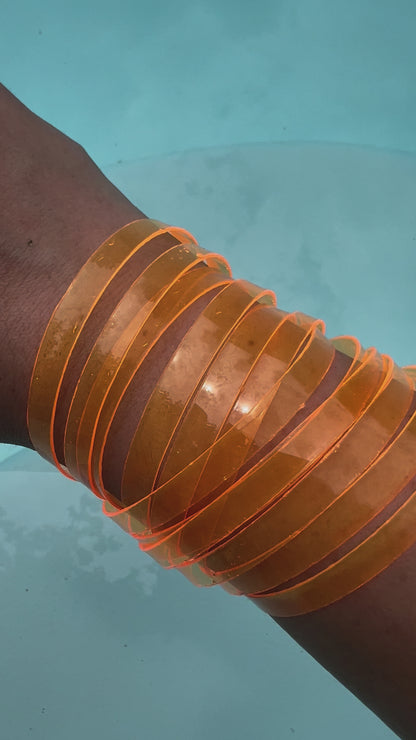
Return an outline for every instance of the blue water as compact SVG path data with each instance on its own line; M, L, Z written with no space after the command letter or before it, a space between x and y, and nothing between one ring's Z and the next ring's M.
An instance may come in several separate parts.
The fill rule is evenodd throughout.
M300 310L325 320L327 335L352 334L404 365L416 362L413 294L416 271L416 97L414 93L416 11L412 2L321 1L237 3L204 2L100 3L3 2L0 9L0 79L31 109L83 145L105 174L147 215L189 229L202 245L226 255L235 275L275 290L281 309ZM164 571L101 513L100 503L84 486L67 480L33 451L0 445L0 568L2 649L1 736L10 740L124 739L237 740L304 740L396 737L375 716L253 604L216 589L197 589L175 571Z

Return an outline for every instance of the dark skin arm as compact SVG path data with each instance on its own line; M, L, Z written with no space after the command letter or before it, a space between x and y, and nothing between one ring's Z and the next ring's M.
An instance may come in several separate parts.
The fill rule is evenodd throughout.
M112 233L128 222L145 217L143 213L112 185L80 146L30 111L4 87L0 85L0 301L2 317L0 324L0 441L33 448L26 426L26 410L31 372L43 332L56 305L89 255ZM406 739L416 738L416 545L368 584L334 604L304 616L274 619L277 623L397 734ZM159 343L135 381L135 393L146 399L167 360L172 344L176 345L189 324L203 308L201 304L176 322L165 340ZM109 442L106 477L116 485L121 461L120 451L129 429L121 427ZM86 345L91 341L103 315L118 300L129 283L122 276L114 292L105 298L88 330ZM154 244L159 253L174 243L169 235L164 235ZM68 378L63 389L63 405L68 404L73 389ZM82 365L82 352L74 359L73 378ZM64 414L57 420L58 434L63 432Z

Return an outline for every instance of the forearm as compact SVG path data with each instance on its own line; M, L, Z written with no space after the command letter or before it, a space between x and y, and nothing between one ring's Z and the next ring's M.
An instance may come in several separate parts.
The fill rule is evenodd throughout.
M19 191L15 193L16 214L13 220L13 231L3 228L0 239L0 304L3 318L0 324L0 376L1 382L0 405L0 443L16 444L33 448L27 429L26 416L30 378L36 355L43 333L56 305L82 266L103 240L126 223L144 217L143 213L109 182L107 188L103 175L99 172L100 186L98 190L89 156L80 148L71 156L79 159L74 167L73 179L82 181L84 187L77 198L77 187L67 187L67 193L61 182L52 187L47 203L40 197L31 204L30 213L19 211ZM61 200L65 200L66 221L62 218ZM30 180L33 174L28 170L26 177ZM52 202L54 193L57 203ZM36 194L36 183L33 187Z
M0 123L3 104L7 109L5 136L0 141L0 212L2 216L0 244L0 303L2 310L0 372L0 441L33 447L28 431L26 414L31 376L36 356L45 328L56 306L83 265L104 240L122 226L145 215L105 179L83 150L43 123L38 123L7 96L0 86ZM416 580L416 550L414 546L369 583L331 605L305 615L275 620L336 677L404 738L416 738L416 710L414 700L416 681L416 600L413 593ZM105 321L132 282L127 269L105 293L87 324L63 380L55 422L58 460L64 465L63 440L66 414L88 353ZM199 301L185 311L155 345L134 380L135 413L144 406L176 346L204 308L204 301ZM125 451L135 422L128 404L108 438L103 463L103 473L107 487L116 499L120 494L120 481ZM154 240L154 257L172 246L172 238L166 233ZM326 397L328 379L327 375L314 397L314 405ZM19 149L35 131L34 145L23 158ZM349 359L336 352L336 361L341 364ZM18 130L17 149L9 145ZM10 120L16 112L16 123Z
M395 731L403 738L416 737L416 709L414 701L414 689L416 685L416 641L414 631L416 620L416 600L413 595L416 578L416 548L412 548L370 583L332 605L303 616L274 619L328 670ZM75 255L68 250L72 267L66 266L65 277L59 286L45 278L42 312L35 312L37 324L31 323L23 343L27 349L24 361L10 373L7 381L18 403L9 407L9 413L13 414L13 407L20 412L12 418L16 435L8 441L31 446L26 427L26 408L30 377L37 348L53 309L82 265L99 244L122 224L141 217L141 212L123 204L126 210L114 211L109 220L107 207L105 220L100 223L98 209L94 229L90 229L86 221L85 233L77 241L80 251ZM95 322L90 323L69 374L65 375L61 398L61 407L56 419L57 439L63 439L66 414L79 373L101 326L131 282L127 273L124 281L119 281L117 289L106 293L96 313ZM135 379L134 393L139 406L144 406L157 380L188 327L197 318L203 307L200 303L177 319L164 339L150 355L148 363ZM114 428L109 438L103 468L106 485L116 498L119 494L123 455L131 435L131 421L127 406L123 424ZM167 234L155 241L155 255L172 245ZM327 376L314 398L316 407L326 395ZM27 303L16 309L16 316L21 310L27 317L33 315ZM337 363L341 368L350 359L337 352ZM59 462L64 463L63 446L57 445ZM20 345L17 337L15 347ZM22 379L18 383L19 371Z
M287 618L274 617L275 621L324 667L370 709L403 740L415 740L416 733L416 546L413 546L375 578L361 588L335 603L313 613Z

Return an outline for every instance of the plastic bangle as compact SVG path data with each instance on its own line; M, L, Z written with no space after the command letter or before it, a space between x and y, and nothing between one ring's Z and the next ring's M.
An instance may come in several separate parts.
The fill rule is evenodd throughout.
M173 247L154 260L136 280L126 293L108 320L87 360L71 404L65 431L65 457L68 469L73 472L77 479L90 486L94 493L102 497L101 491L93 484L90 468L89 447L95 431L94 424L99 418L102 406L134 341L134 355L136 363L144 358L157 338L164 330L167 322L175 318L178 310L178 287L184 297L188 285L193 295L193 289L199 281L203 290L230 280L227 263L216 255L193 244L188 243ZM157 305L168 296L168 303L164 302L166 319L160 322L159 331L155 338L149 330L149 318ZM203 261L206 263L204 274L210 276L201 284L201 273L192 269ZM177 280L186 275L186 280L177 285ZM124 373L123 384L127 385Z
M293 314L285 315L275 307L272 312L269 306L252 311L238 326L239 332L234 332L213 363L180 426L169 459L174 465L173 469L166 465L157 483L162 484L199 455L193 440L192 450L187 443L187 436L195 437L195 430L201 428L201 409L207 418L204 428L205 437L200 445L201 451L209 447L244 414L248 413L266 394L271 384L280 386L302 344L309 345L317 323L310 317L299 318ZM310 373L309 382L311 387L318 385L327 371L331 358L321 357L322 362ZM220 392L215 393L216 386L223 387L226 383L237 392L222 397ZM262 339L264 328L268 329L267 341L256 346L256 340ZM278 420L278 427L283 426L285 417L283 412ZM214 424L213 408L219 416ZM297 330L293 323L297 318L300 326ZM265 371L262 378L259 372L260 365ZM305 389L298 389L299 395L305 394ZM285 409L286 417L290 416L291 410ZM158 529L158 525L151 523L152 529ZM285 329L289 331L285 342ZM177 454L187 457L177 459ZM206 462L213 464L211 458ZM243 348L247 349L244 357Z
M264 414L259 415L256 406L245 415L244 430L245 434L243 444L237 445L234 438L227 432L194 461L198 466L198 475L186 478L186 468L182 474L171 479L176 484L174 490L170 484L160 486L147 497L157 508L163 519L163 534L167 531L165 527L165 521L176 514L183 519L184 509L197 495L201 488L201 481L202 473L206 471L209 476L209 481L206 474L202 482L204 492L200 494L201 499L205 493L209 494L213 488L234 476L235 472L244 460ZM160 533L153 537L153 531L161 521L154 522L151 528L147 520L146 531L141 530L141 537L149 536L143 549L150 547L153 540L160 541ZM282 373L281 371L269 393L270 401L275 394L281 382ZM250 432L248 435L248 424L250 417L257 418L258 422L250 426ZM143 521L144 514L137 513L137 506L134 512L134 518ZM310 326L313 333L317 331L317 321ZM259 408L264 407L264 399L260 399ZM235 427L236 433L241 426L237 424ZM177 526L173 525L173 530L177 532ZM192 462L193 471L197 470ZM203 460L203 466L198 465Z
M356 423L305 478L285 492L275 505L253 523L251 533L248 528L204 559L203 566L207 573L228 581L227 585L246 592L267 590L298 575L340 545L366 524L389 501L379 503L380 489L373 490L374 506L369 508L367 496L365 510L354 501L354 505L349 504L350 515L349 529L344 526L347 520L344 514L346 499L350 499L354 482L366 474L369 468L377 462L384 447L388 444L414 399L413 384L401 369L396 365L391 367L391 373L386 386L375 397L370 405ZM240 575L234 580L232 563L239 561ZM249 572L241 576L241 560ZM393 497L395 488L393 483L387 487ZM259 557L263 560L258 568L254 568ZM220 572L221 564L229 567Z
M184 229L176 229L156 220L142 219L128 224L107 239L89 258L81 269L56 307L45 330L35 361L30 383L27 416L27 425L30 437L35 448L44 458L56 466L64 476L73 479L66 467L60 464L55 453L53 439L53 425L59 392L66 367L88 317L115 276L133 254L159 233L170 233L196 243L192 234Z
M29 433L35 448L69 478L72 472L103 499L103 512L138 540L140 547L165 567L176 567L197 586L219 583L230 593L243 593L271 616L286 616L310 612L343 597L376 575L416 541L412 517L416 512L416 417L412 384L416 384L416 365L400 369L373 348L364 351L353 337L325 338L325 323L300 313L286 314L275 307L275 294L245 281L233 281L228 262L200 247L189 231L144 218L127 225L107 239L82 268L55 309L42 338L32 374L27 415ZM122 500L133 502L122 508L106 488L102 476L103 453L117 411L130 383L149 351L187 307L204 294L211 299L171 356L148 399L123 464ZM171 233L180 243L147 265L123 297L96 340L78 380L66 422L64 445L65 465L59 464L54 447L54 422L59 393L68 363L88 318L117 273L136 251L161 233ZM342 375L332 372L336 349L352 358ZM377 530L356 544L366 524ZM327 374L325 397L316 394Z
M199 383L222 343L226 341L234 326L256 302L269 303L276 300L271 291L266 291L251 283L241 280L230 284L214 297L187 333L168 364L146 406L132 440L124 467L122 483L123 499L127 499L129 490L136 489L136 502L146 497L151 491L161 457L192 394L194 386ZM139 518L148 517L148 502L144 501L143 514L139 513ZM158 422L163 417L163 426Z
M213 450L217 450L222 454L227 448L234 459L236 457L241 461L241 455L246 455L247 441L253 437L252 427L258 428L280 383L280 376L277 381L269 390L264 398L219 439L215 443L212 447L204 452L187 467L165 484L160 487L157 492L165 495L166 500L174 499L177 491L188 490L191 494L199 478L200 474ZM121 511L112 509L105 509L109 516L117 515L117 523L132 534L142 535L148 532L146 526L141 522L136 512L137 506L133 504ZM359 344L356 340L343 337L331 341L333 344L348 352L350 356L360 361L367 356L368 352L358 351ZM218 467L214 465L210 468L215 471ZM293 354L293 346L289 350ZM220 453L216 461L221 459ZM221 458L226 459L224 453Z
M358 589L388 567L395 560L416 542L416 528L414 524L416 517L416 482L413 475L413 492L403 505L374 533L347 554L324 571L312 577L299 585L274 594L264 595L249 595L250 599L260 608L272 616L293 616L314 611L330 604ZM415 451L415 429L413 425L413 434L412 447Z
M253 444L247 446L243 457L233 458L230 451L221 446L221 454L218 455L219 447L215 448L217 454L209 457L194 489L193 496L186 501L183 495L175 497L174 501L176 509L171 512L173 518L182 512L185 505L184 517L190 516L190 509L195 510L196 505L219 484L223 485L225 480L230 483L235 473L245 460L247 455ZM157 494L157 490L153 489L152 504L147 520L147 525L150 530L159 532L160 528L169 529L169 523L167 517L168 504L172 499L167 500ZM322 380L327 371L333 356L333 349L329 352L321 354L319 360L315 365L308 379L308 385L316 387ZM219 436L217 428L210 417L204 428L211 432L213 438L210 440L204 439L203 450L213 446ZM281 365L275 372L275 381L274 385L277 391L288 371ZM285 412L288 419L293 414L294 410L289 403L282 411L281 415L276 417L276 421L282 426L285 421ZM188 465L198 454L193 445L186 445L186 436L182 446L193 456L187 461ZM300 357L304 356L306 349L310 349L313 334L317 327L312 324L306 335L309 339L305 349ZM298 386L296 410L300 406L299 397L303 395L303 400L307 397L308 390ZM194 439L196 428L201 429L201 421L198 426L196 420L188 429L188 437ZM161 484L171 477L183 467L182 464L168 476L161 478L159 482ZM230 383L231 370L222 372L222 377L227 379L227 387ZM242 362L240 357L239 361L229 362L229 367L236 367L241 369ZM257 353L250 357L250 363L253 368ZM174 448L171 453L171 457L175 458L179 450ZM248 329L244 321L241 326L242 331ZM262 316L264 320L266 312L269 307L265 307ZM257 312L253 317L259 324ZM225 345L232 350L232 342ZM250 368L244 367L244 373ZM215 481L212 475L215 470ZM198 406L197 413L201 414ZM279 336L279 331L274 337ZM280 381L277 379L280 373Z
M257 597L252 597L255 602L262 608L269 613L272 613L277 616L289 615L287 607L285 609L283 614L282 609L283 608L274 606L271 595L264 597L264 602L260 602ZM299 600L297 611L294 611L293 605L290 613L305 613L305 611L310 611L316 608L320 608L315 604L313 607L309 602L309 605L305 605L305 601L301 603ZM406 461L404 460L395 465L395 470L403 470L404 468L403 463ZM413 372L416 378L413 367L406 368L408 374L410 378ZM409 458L409 451L407 449L405 457L408 462ZM406 542L409 540L406 540L403 546L402 552L406 549ZM375 482L369 489L376 487L376 483ZM344 590L338 586L338 592ZM327 597L326 601L329 603L332 603ZM338 595L339 596L334 598L339 598L342 596ZM264 606L261 606L261 603L264 603ZM336 600L330 597L329 599ZM273 608L273 612L271 611Z
M228 537L248 519L259 515L285 488L308 470L345 432L361 412L374 388L380 380L380 356L376 354L360 367L341 388L337 389L307 420L286 437L284 441L236 482L201 511L190 517L167 538L152 546L152 556L162 564L178 566L208 549L216 542ZM255 485L256 496L251 495ZM150 550L147 544L143 549Z
M100 491L103 497L108 498L102 475L102 461L107 438L113 421L125 391L143 360L148 354L168 327L175 322L179 315L188 308L202 296L212 293L213 289L219 289L232 281L221 272L215 272L211 270L196 281L194 274L189 277L192 282L191 286L179 296L178 292L183 286L184 277L172 287L176 298L173 306L170 292L157 305L125 354L117 374L117 384L113 383L108 386L103 397L99 417L93 419L92 438L84 450L79 443L79 436L77 450L78 460L88 460L88 474L91 487Z
M332 356L333 348L326 345L325 349L330 351L330 355L322 351L322 338L318 344L314 339L319 323L308 320L311 328L306 335L307 339L300 354L294 345L288 342L286 347L283 342L279 343L280 332L273 336L275 346L279 348L279 360L280 366L274 373L274 384L269 390L271 400L276 397L276 393L281 389L283 380L287 379L289 373L295 367L298 372L298 385L297 390L299 403L306 400L306 395L301 396L302 372L305 389L312 393L317 377L323 377L328 366L328 361ZM210 478L208 482L205 478L205 487L204 492L208 493L224 482L232 482L232 477L247 455L248 447L246 437L243 455L235 453L235 444L227 431L211 446L208 458L204 452L205 462L204 471L209 460L210 464L208 472ZM354 363L361 361L364 356L364 352L358 353L359 343L343 336L339 341L339 346L348 351L349 356L354 359ZM158 522L153 522L153 530L148 530L150 535L142 549L146 548L149 543L160 540ZM173 491L162 485L159 490L154 490L152 495L154 499L163 492L166 499L175 499ZM176 487L182 491L186 488L182 477L176 477ZM281 325L294 330L293 322L286 321ZM251 410L245 409L246 417L256 411L256 407L251 406ZM200 480L193 481L194 497ZM258 426L260 430L265 414L263 414ZM297 355L297 359L293 363L293 355ZM292 408L287 418L294 412ZM291 333L285 337L288 341ZM351 373L351 366L346 375ZM153 538L153 531L158 533ZM200 462L197 458L193 464ZM252 369L254 376L256 367ZM284 367L281 366L284 357ZM163 532L168 532L164 527Z
M170 480L160 486L160 490L166 492L166 499L173 498L178 490L188 490L190 496L212 452L216 449L221 453L227 443L231 452L232 460L238 465L245 455L248 448L248 441L252 439L271 398L275 391L275 385L280 382L282 371L280 367L274 386L266 393L256 398L253 392L247 394L245 398L250 401L250 408L245 409L244 415L240 414L240 418L213 446L202 453L186 468L182 470ZM297 332L297 326L291 321L295 314L286 314L277 329L282 330L282 341L279 345L279 361L285 365L289 363L297 351L305 336L304 331ZM133 503L120 511L120 507L106 509L106 513L111 517L113 511L117 512L117 523L124 529L130 533L145 533L145 525L140 523L136 510L137 506ZM301 314L298 319L306 326L313 326L313 320ZM283 314L274 307L269 307L271 311L276 312L280 318ZM221 454L215 459L218 463L226 458ZM283 331L283 328L290 328L290 331Z
M252 439L263 417L274 394L274 388L271 388L261 400L249 413L245 415L214 444L218 445L226 443L237 457L244 454L248 444ZM191 493L213 448L208 448L190 464L171 479L159 487L158 491L164 493L168 499L169 495L173 497L177 491L186 488ZM113 506L109 502L103 501L103 513L114 520L120 527L136 538L143 534L150 534L145 523L141 521L137 513L137 504L133 503L123 508ZM142 500L138 503L142 505Z
M276 316L269 311L269 307L260 304L253 307L233 329L227 341L221 347L195 392L176 429L169 447L165 452L159 466L159 474L154 482L156 487L164 483L181 470L202 452L213 444L226 424L230 414L258 356L264 352L266 346L270 346L271 335L276 334ZM283 313L279 311L279 326L286 322ZM192 436L192 446L188 441Z

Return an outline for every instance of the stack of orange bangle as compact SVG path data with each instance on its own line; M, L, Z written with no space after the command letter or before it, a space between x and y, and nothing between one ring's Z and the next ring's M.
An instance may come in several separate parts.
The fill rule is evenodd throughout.
M139 546L164 567L176 567L197 586L220 584L232 594L245 595L271 616L289 616L310 612L334 602L364 585L416 542L416 367L399 368L388 355L381 355L373 348L364 351L354 337L325 338L325 324L299 312L289 314L277 308L274 293L242 280L234 280L225 258L202 248L188 231L145 218L126 225L106 240L87 261L55 309L41 341L32 374L26 422L34 448L66 476L84 483L103 501L103 512L138 540ZM121 498L124 508L106 488L101 474L105 446L117 409L145 357L171 324L200 297L212 292L212 297L178 345L150 395L133 436L123 468ZM78 379L66 422L64 444L65 465L59 463L54 446L54 426L60 389L72 353L93 310L120 269L143 246L162 233L169 233L179 241L145 268L120 301L100 333ZM338 350L352 360L341 378L331 371ZM326 377L326 397L314 403L314 396ZM370 524L374 531L363 539L359 532ZM324 562L340 547L335 561Z

